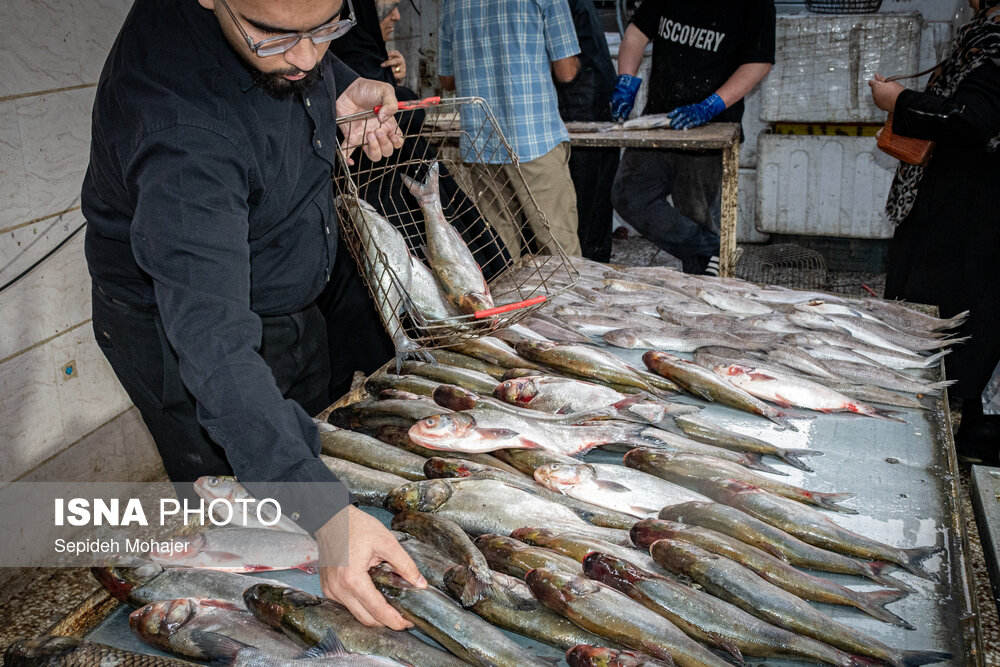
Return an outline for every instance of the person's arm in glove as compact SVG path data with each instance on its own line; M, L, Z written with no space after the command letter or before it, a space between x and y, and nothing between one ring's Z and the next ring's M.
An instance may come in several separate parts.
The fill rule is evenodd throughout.
M623 121L628 118L632 110L642 79L635 76L643 59L643 53L649 39L643 32L633 25L629 25L620 44L618 60L618 69L619 75L611 99L611 112L612 120Z
M740 66L722 86L715 93L699 103L679 107L668 113L672 128L682 130L698 127L710 121L727 108L741 99L747 94L768 74L772 67L771 63L747 63Z

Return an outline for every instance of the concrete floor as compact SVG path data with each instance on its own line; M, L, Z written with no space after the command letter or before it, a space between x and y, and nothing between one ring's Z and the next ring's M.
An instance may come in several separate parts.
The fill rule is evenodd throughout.
M88 570L75 568L41 569L26 575L24 586L4 603L0 605L0 651L17 638L41 634L79 602L96 589L97 585ZM989 667L1000 667L1000 621L987 574L978 533L975 526L969 493L969 476L967 468L963 468L960 476L963 511L968 520L970 551L968 556L975 580L975 591L978 601L984 648L983 664ZM679 266L679 262L642 239L634 237L626 240L616 240L613 248L612 263L631 265L664 265ZM866 276L865 280L874 287L880 287L879 283ZM956 428L961 414L954 412ZM847 282L853 281L856 276L842 277ZM0 592L0 603L7 596Z

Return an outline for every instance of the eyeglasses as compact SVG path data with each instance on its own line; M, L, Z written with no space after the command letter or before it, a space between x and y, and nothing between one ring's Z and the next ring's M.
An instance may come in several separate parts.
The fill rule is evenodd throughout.
M259 57L265 57L283 53L291 49L303 38L309 38L314 44L318 44L331 41L345 34L356 24L352 1L347 0L348 12L348 18L331 22L320 26L311 31L303 33L291 33L266 39L256 42L250 37L233 11L225 0L218 0L228 12L244 38L251 52L255 53Z

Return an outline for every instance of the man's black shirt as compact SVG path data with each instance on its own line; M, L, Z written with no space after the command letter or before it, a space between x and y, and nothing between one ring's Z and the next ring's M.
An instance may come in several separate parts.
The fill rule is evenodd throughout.
M332 199L331 172L337 144L334 100L357 75L327 53L318 81L306 92L279 99L265 95L225 40L216 17L192 0L137 0L127 18L102 72L94 104L91 157L83 186L82 205L87 222L86 255L93 284L110 298L139 310L159 312L167 338L177 354L182 381L198 402L199 422L224 450L236 474L248 480L335 481L318 457L319 439L310 417L297 403L284 399L259 351L262 316L297 313L312 304L328 280L337 244L336 214ZM330 517L329 509L310 519L303 513L303 526L315 530Z

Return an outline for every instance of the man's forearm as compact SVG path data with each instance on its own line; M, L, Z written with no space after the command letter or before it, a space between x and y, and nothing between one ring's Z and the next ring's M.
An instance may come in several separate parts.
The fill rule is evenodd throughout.
M618 59L618 74L636 75L642 62L644 50L650 39L634 25L629 25L620 45Z
M740 66L716 92L722 99L728 108L750 93L770 71L773 66L769 63L747 63Z

